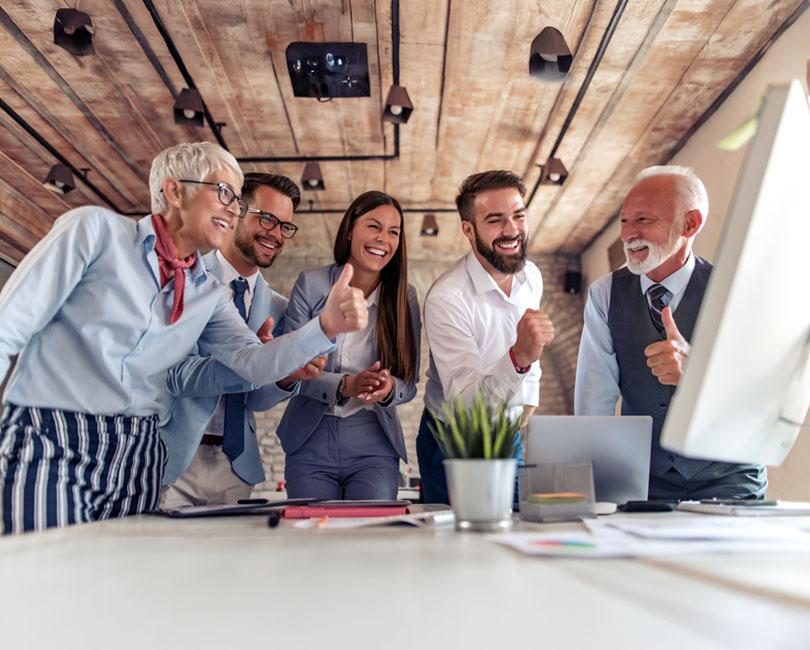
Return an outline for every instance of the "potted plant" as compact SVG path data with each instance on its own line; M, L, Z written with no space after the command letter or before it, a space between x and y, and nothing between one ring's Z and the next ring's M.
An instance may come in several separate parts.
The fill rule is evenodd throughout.
M517 436L520 418L510 418L506 401L489 404L479 390L468 407L460 396L452 402L444 402L442 418L431 412L434 422L433 433L445 456L444 464L451 504L456 517L456 529L461 530L494 531L510 528L515 481Z

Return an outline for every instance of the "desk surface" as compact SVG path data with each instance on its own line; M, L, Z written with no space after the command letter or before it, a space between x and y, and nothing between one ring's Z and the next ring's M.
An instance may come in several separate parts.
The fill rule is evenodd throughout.
M739 555L643 560L576 560L527 557L476 534L397 528L346 530L267 528L265 516L180 520L142 516L0 539L0 613L3 648L300 648L519 648L674 648L810 648L810 555Z

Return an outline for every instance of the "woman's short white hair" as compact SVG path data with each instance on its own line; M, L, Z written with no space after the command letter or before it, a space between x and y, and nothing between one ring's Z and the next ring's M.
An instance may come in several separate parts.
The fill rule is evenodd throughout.
M166 197L162 191L163 182L167 177L201 181L214 172L225 168L231 168L239 178L240 186L233 189L240 194L243 174L234 156L218 145L211 142L180 143L163 150L153 159L150 173L149 184L151 196L151 209L154 214L163 214L167 207ZM186 191L190 197L199 190L201 186L188 185Z
M660 165L646 168L637 175L634 181L634 186L641 181L648 178L658 176L673 176L677 178L676 189L684 213L690 210L699 210L703 217L703 225L708 217L709 205L709 199L704 184L691 167L668 165Z

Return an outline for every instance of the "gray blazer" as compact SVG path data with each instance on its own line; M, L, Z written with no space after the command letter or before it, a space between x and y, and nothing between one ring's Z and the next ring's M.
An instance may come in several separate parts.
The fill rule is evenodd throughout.
M295 452L310 436L319 424L328 408L336 403L336 393L339 382L344 373L335 372L335 352L331 352L324 370L317 379L301 382L300 393L289 401L277 431L284 450L287 454ZM297 329L323 311L328 294L344 267L333 264L328 266L301 272L291 293L285 320L285 333ZM385 407L375 402L373 409L383 430L400 458L407 462L407 455L401 427L395 406L410 401L416 394L416 384L418 379L421 337L421 322L418 302L415 287L408 285L408 296L416 344L416 376L412 384L394 376L393 399Z

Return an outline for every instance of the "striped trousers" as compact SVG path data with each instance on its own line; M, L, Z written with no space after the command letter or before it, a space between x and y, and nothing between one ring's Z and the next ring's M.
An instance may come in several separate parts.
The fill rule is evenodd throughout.
M131 515L157 509L166 452L159 435L157 416L97 416L61 410L9 405L4 410L0 424L0 489L3 533L15 533Z

